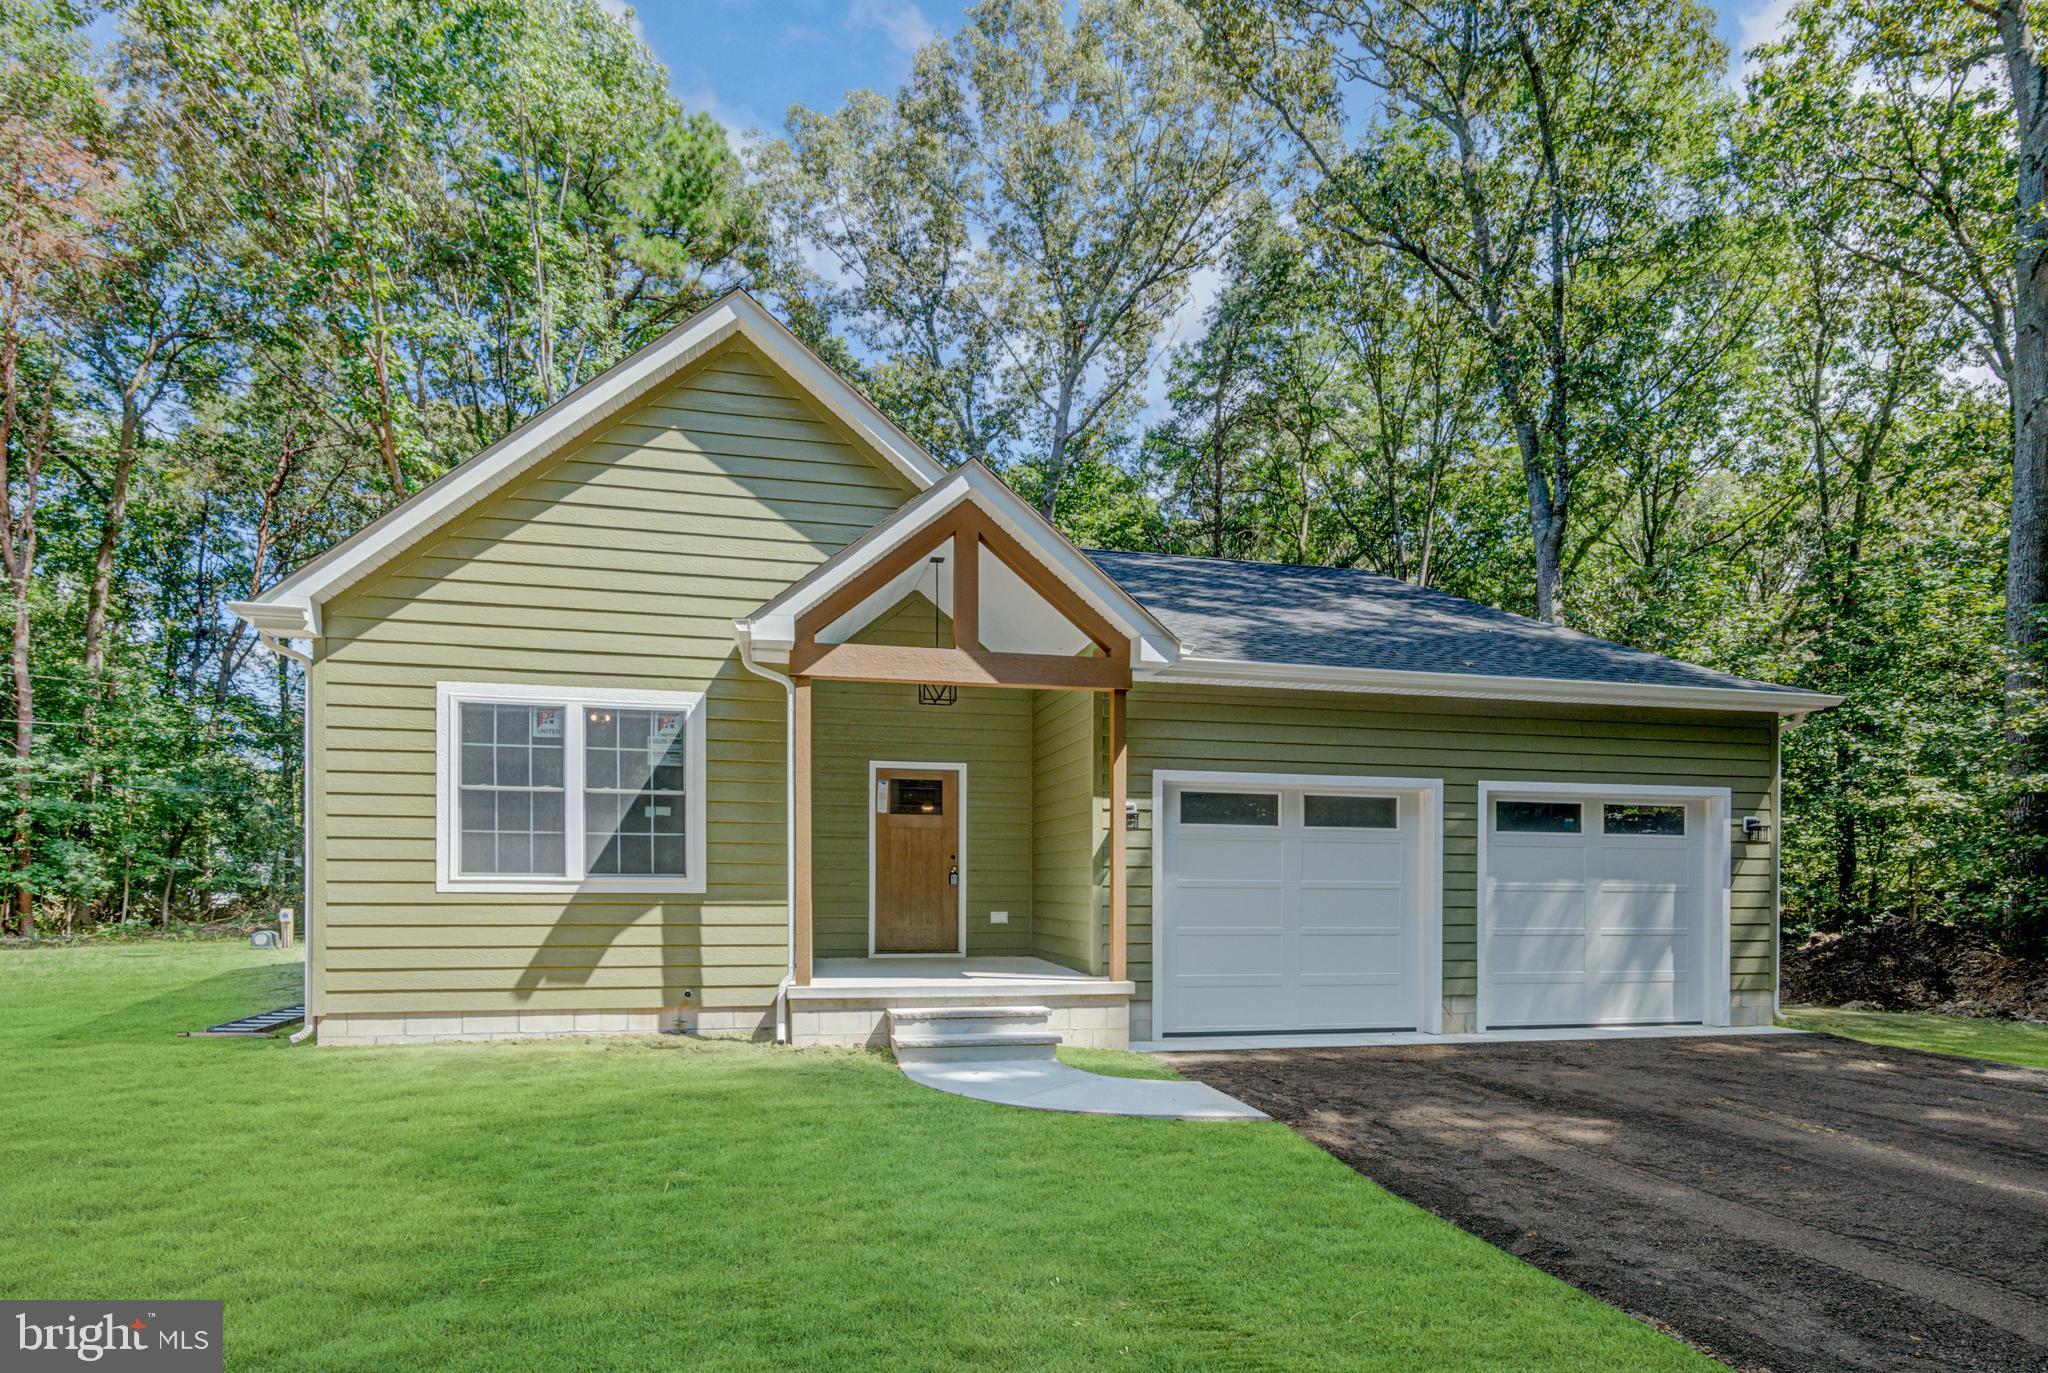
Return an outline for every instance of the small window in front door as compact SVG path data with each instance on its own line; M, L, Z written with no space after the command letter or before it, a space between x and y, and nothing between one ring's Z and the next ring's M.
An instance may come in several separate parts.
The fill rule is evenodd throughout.
M898 778L889 780L889 812L898 815L943 815L943 783L941 779L921 778Z

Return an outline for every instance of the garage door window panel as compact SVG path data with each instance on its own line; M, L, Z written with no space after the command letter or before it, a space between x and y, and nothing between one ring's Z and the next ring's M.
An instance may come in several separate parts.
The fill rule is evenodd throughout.
M1304 825L1309 828L1394 830L1399 823L1396 798L1383 796L1309 793L1303 796Z
M1675 805L1641 805L1608 803L1602 807L1602 832L1609 836L1642 837L1684 837L1686 833L1685 807Z
M1577 802L1518 800L1502 800L1495 804L1495 830L1503 834L1581 834L1583 806Z
M1180 794L1179 821L1182 825L1278 827L1280 821L1280 799L1277 793L1214 791L1184 791Z

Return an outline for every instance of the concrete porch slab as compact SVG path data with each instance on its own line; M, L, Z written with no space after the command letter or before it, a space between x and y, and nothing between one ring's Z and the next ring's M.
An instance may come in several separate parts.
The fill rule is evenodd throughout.
M1222 1092L1195 1082L1106 1077L1047 1060L981 1061L970 1063L901 1063L905 1076L921 1085L960 1096L1028 1109L1075 1113L1187 1120L1262 1120L1270 1117Z
M788 989L791 1000L842 1000L851 995L938 991L953 995L1003 994L1076 995L1128 998L1135 991L1134 983L1090 975L1043 959L1024 956L927 957L882 955L868 958L831 958L817 960L810 985Z

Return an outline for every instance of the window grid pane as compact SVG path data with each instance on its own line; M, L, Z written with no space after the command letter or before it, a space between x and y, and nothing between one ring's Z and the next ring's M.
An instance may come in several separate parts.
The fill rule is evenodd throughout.
M687 759L684 730L689 714L681 709L627 709L593 705L584 709L584 834L587 872L594 876L687 877L684 780Z
M459 705L458 871L469 876L566 876L566 835L562 781L563 728L567 707L560 704L512 705L466 702Z

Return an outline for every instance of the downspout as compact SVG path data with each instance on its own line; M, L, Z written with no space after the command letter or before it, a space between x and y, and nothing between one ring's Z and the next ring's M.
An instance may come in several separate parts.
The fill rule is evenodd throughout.
M794 846L795 797L794 788L794 682L790 677L759 664L753 658L751 632L735 622L739 655L742 665L756 675L781 684L785 693L785 764L786 798L785 836L787 929L786 934L787 958L785 972L775 991L776 1043L790 1044L787 992L795 980Z
M301 804L302 894L298 924L302 948L302 1002L306 1007L306 1017L301 1029L290 1036L288 1042L297 1045L315 1032L315 1022L311 1008L312 923L311 756L311 724L312 710L310 673L313 662L311 654L288 646L267 632L258 630L258 640L276 654L303 665L306 679L306 699L302 715L302 793Z
M1784 826L1782 786L1782 743L1786 722L1782 716L1775 721L1773 736L1774 767L1771 797L1771 843L1773 899L1772 988L1772 1023L1777 1024L1782 1018L1781 990L1782 978L1782 853L1785 833ZM1803 717L1794 717L1793 726L1803 722Z

